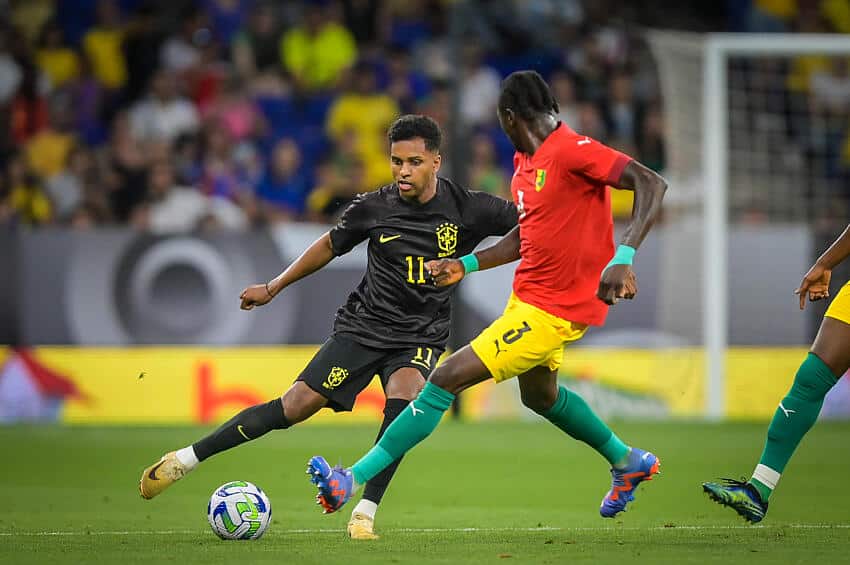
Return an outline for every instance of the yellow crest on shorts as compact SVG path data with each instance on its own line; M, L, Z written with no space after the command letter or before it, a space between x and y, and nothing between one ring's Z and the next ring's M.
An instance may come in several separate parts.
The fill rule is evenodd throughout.
M446 222L437 227L436 232L439 251L438 256L440 258L449 256L455 253L457 245L457 240L458 228L455 224Z
M546 181L546 176L547 174L545 170L541 169L537 169L536 172L535 191L540 192L543 188Z
M339 386L349 375L348 369L334 366L331 370L328 376L322 386L327 389L333 389Z

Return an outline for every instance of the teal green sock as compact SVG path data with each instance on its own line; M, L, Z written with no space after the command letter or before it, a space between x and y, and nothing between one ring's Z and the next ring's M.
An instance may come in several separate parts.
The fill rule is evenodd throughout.
M416 399L395 419L375 446L364 456L353 465L352 471L355 482L360 485L364 484L405 453L428 436L437 426L442 416L454 400L456 396L428 381Z
M630 450L629 446L622 442L612 431L593 411L577 393L568 391L565 387L561 386L555 403L543 416L563 431L575 439L586 443L602 455L613 466L617 466L623 463Z
M778 407L769 426L766 443L760 461L755 470L750 482L759 492L763 500L767 501L800 441L817 420L827 392L834 386L838 379L827 365L813 353L809 353L797 372L793 385Z

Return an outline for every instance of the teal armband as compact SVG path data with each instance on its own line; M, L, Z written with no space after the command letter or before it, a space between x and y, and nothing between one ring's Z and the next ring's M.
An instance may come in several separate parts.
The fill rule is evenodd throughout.
M460 258L459 260L463 265L465 270L465 274L469 274L479 270L479 261L474 253L470 253Z
M621 244L618 247L613 257L602 271L614 265L632 265L634 256L636 251L633 247Z

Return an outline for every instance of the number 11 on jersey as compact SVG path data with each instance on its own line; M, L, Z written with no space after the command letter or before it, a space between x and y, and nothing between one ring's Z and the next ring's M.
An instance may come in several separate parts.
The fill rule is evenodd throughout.
M416 257L410 256L406 256L405 258L408 268L407 282L413 284L422 284L426 283L425 276L424 257L420 256ZM418 262L418 278L414 280L414 266L415 262Z

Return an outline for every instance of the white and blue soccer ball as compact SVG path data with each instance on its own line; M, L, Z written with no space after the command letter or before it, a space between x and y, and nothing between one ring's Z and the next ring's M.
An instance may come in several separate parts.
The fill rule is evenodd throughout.
M214 533L222 539L229 540L255 540L261 537L268 527L271 520L271 506L268 498L262 489L247 481L233 481L222 485L213 492L208 503L208 520Z

